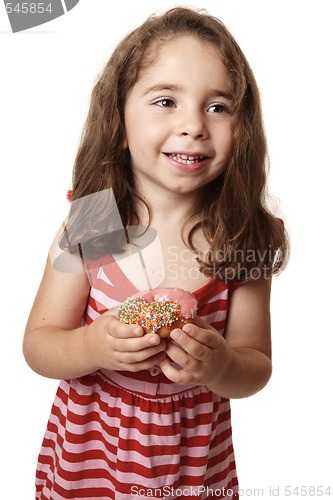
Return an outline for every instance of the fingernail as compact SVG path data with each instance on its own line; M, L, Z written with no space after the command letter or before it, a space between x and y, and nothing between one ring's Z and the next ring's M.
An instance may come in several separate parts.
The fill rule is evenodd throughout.
M172 331L170 335L174 340L177 340L181 338L182 332L180 329L176 329Z
M154 335L149 338L149 343L154 345L158 345L160 342L160 338L156 335Z
M136 335L142 335L142 328L140 327L136 327L133 329L133 333Z
M189 324L187 324L182 327L184 328L182 328L185 333L191 333L192 330L192 326Z

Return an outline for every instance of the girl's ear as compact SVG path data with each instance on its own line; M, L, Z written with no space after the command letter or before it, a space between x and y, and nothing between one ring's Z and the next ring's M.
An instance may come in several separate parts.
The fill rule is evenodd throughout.
M122 150L124 151L128 148L128 144L126 136L125 136L122 143Z

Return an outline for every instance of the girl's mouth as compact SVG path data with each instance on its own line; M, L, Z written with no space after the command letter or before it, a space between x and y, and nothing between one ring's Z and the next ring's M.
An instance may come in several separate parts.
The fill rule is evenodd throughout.
M189 155L182 153L165 153L169 158L180 163L184 165L192 165L197 164L205 160L208 157L201 155Z

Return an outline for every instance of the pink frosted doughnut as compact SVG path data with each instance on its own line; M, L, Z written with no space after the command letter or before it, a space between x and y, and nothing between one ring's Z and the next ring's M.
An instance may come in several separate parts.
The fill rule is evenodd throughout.
M121 322L129 324L138 324L144 329L145 333L156 333L162 337L167 337L174 328L181 327L185 324L193 321L197 311L197 301L193 294L178 288L161 288L146 291L128 298L120 304L118 311L118 315Z

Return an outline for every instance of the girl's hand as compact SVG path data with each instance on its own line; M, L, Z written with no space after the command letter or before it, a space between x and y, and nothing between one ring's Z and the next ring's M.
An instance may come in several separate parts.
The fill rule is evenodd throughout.
M162 371L170 380L176 383L181 384L195 383L199 385L214 386L228 368L231 357L231 351L222 335L205 321L198 317L195 324L187 324L181 329L176 329L171 332L170 337L175 342L169 342L165 350L168 358L180 365L181 369L173 367L167 357L163 359L160 365Z
M168 357L179 365L180 369L174 368L166 357L160 364L163 373L171 380L180 384L193 383L206 386L213 392L225 398L240 398L247 397L261 390L267 383L272 373L270 323L270 296L271 280L264 278L260 280L253 280L246 283L232 292L232 298L229 304L226 328L223 336L211 326L200 318L196 319L195 324L185 325L182 330L176 329L171 332L173 342L169 342L165 351Z
M148 369L162 361L165 356L165 342L156 334L144 334L143 329L136 325L130 325L121 323L117 316L117 310L113 309L103 314L87 327L83 333L86 353L95 370L102 368L110 370L130 371L135 372Z

